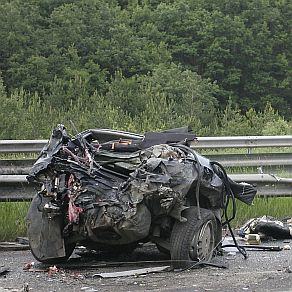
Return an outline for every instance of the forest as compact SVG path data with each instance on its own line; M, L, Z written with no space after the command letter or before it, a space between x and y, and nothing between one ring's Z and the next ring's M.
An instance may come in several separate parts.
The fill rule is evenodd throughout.
M64 123L72 134L88 128L113 128L141 133L146 131L180 127L190 125L198 136L250 135L283 135L292 133L292 2L288 0L127 0L1 0L0 11L0 139L37 139L49 137L50 131L58 123Z

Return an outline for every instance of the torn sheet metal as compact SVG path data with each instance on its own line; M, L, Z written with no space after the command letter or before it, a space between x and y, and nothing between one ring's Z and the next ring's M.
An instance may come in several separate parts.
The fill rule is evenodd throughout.
M114 278L123 277L140 275L152 273L161 272L170 269L170 266L164 266L160 267L155 267L138 269L125 271L118 272L104 273L94 274L93 277L110 278Z

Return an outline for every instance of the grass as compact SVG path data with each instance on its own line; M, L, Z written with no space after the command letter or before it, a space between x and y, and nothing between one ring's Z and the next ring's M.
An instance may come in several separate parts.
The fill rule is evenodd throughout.
M237 200L236 202L237 212L235 219L232 222L232 226L237 228L243 225L248 219L260 217L264 215L268 215L276 218L281 220L286 217L292 217L291 211L292 209L292 199L288 197L272 197L268 198L260 197L256 197L254 200L253 205L249 206Z
M0 202L0 227L1 225L0 234L0 241L13 241L19 236L26 236L26 220L25 220L30 203L31 202Z
M260 217L264 215L268 215L280 219L287 217L291 217L292 203L292 199L287 197L288 198L263 198L257 197L259 198L255 198L253 205L249 206L237 200L236 202L237 210L236 218L233 220L231 225L236 228L240 227L248 220L252 218ZM30 203L28 202L0 202L0 227L1 225L0 234L0 241L14 241L16 237L21 236L26 236L26 224L25 220L26 216Z

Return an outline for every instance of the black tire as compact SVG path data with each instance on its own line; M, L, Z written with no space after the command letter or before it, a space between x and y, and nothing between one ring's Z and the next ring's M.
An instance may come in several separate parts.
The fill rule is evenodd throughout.
M42 210L45 204L49 202L51 199L40 194L37 194L33 199L27 215L27 233L29 241L30 249L33 256L40 262L48 264L55 264L65 262L67 261L73 252L76 245L76 243L68 243L66 239L67 238L63 239L62 234L62 229L63 221L61 216L56 216L50 220L48 216L43 214ZM64 252L65 256L58 256L58 251L64 243Z
M196 262L201 261L210 261L213 255L215 245L217 230L216 218L211 210L200 208L201 215L201 219L198 219L198 207L191 207L183 212L182 216L186 218L187 222L175 222L171 235L171 254L172 266L177 269L182 268L187 268L191 266Z
M156 246L160 253L161 252L163 254L164 254L168 256L170 256L170 250L166 249L167 248L163 247L160 245L156 243Z
M76 246L76 243L70 244L66 244L66 242L64 243L65 247L65 257L52 258L48 259L42 259L37 256L31 248L31 252L32 254L35 258L35 259L42 263L47 264L59 264L67 262L70 257L72 254Z

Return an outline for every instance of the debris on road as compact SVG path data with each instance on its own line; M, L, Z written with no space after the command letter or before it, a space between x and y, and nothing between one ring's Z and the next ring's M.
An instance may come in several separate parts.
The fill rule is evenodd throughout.
M289 245L285 245L284 247L283 245L283 250L291 250L291 246Z
M30 248L28 244L24 244L16 242L6 242L2 241L4 242L0 242L0 251L14 251L29 250Z
M5 277L7 273L11 272L10 271L9 268L4 267L0 267L0 277L3 276Z
M256 234L248 234L245 236L246 244L250 244L257 245L261 244L261 240L260 235Z
M248 260L244 260L238 253L233 260L226 260L227 253L214 258L211 262L225 264L229 269L210 268L185 270L183 273L167 272L149 274L117 278L110 278L92 277L92 275L104 272L111 272L135 269L170 265L170 263L161 263L154 264L155 261L161 261L167 258L164 254L160 253L154 244L148 244L131 254L122 255L116 258L108 259L106 254L101 253L98 257L91 258L85 257L76 261L75 256L68 261L66 269L63 265L56 264L56 267L60 268L61 272L55 274L51 277L48 276L48 266L54 266L36 262L33 268L35 272L21 269L26 262L32 262L33 258L29 251L12 252L6 251L1 252L0 262L11 270L6 278L0 277L0 292L16 291L23 292L23 283L29 283L29 291L62 291L66 292L79 291L88 292L95 289L101 292L114 291L126 292L131 291L158 291L162 290L169 291L185 290L194 291L203 291L207 288L216 291L239 291L248 285L250 291L291 291L291 267L292 254L289 250L281 252L261 251L257 249L249 252ZM118 266L98 266L106 261L111 264L113 260L121 260L126 264ZM270 242L277 247L284 242L279 240ZM133 263L137 261L136 265L125 263ZM72 270L69 264L73 264Z
M54 265L55 266L52 266L48 268L48 272L49 276L53 276L52 275L57 273L61 270L59 269Z
M15 242L23 245L29 245L29 241L27 237L17 237L15 240Z
M118 272L104 273L94 274L91 276L95 277L108 278L112 278L123 277L140 275L152 273L161 272L170 269L170 266L162 266L160 267L155 267L138 269L125 271Z
M29 262L31 263L26 263L24 267L22 268L25 270L27 270L33 268L33 267L35 263L33 262Z
M251 242L247 242L246 239L247 238L245 238L240 240L244 242L244 244L241 244L237 245L241 248L243 248L249 250L254 250L273 251L281 251L285 248L277 245L267 245L259 244L257 240L255 244L251 244ZM222 248L223 252L230 254L234 254L235 253L239 251L232 241L232 238L230 237L225 237L223 240L222 244Z
M267 215L257 218L253 218L249 220L240 228L239 232L239 236L244 237L249 236L253 234L258 234L261 239L290 239L292 238L292 218L286 219L281 221L277 219Z
M28 283L24 283L23 288L23 292L29 292L30 288L29 290L29 284Z

